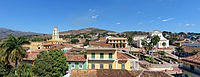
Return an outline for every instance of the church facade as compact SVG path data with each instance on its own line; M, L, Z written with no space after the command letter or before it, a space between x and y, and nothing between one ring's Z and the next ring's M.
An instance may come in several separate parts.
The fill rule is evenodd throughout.
M169 48L169 40L165 38L162 34L162 32L157 30L155 30L151 32L150 31L149 36L151 36L158 35L160 38L160 40L157 45L158 48ZM139 40L137 43L137 47L142 47L142 43L141 45L142 41L143 40ZM143 39L146 40L148 42L150 42L152 40L148 38ZM164 43L165 43L165 44L164 45Z

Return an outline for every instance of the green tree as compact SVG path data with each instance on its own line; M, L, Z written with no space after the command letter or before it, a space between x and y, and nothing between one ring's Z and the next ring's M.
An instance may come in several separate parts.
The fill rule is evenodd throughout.
M34 72L33 74L31 66L25 63L22 63L17 69L17 77L34 77Z
M143 50L142 50L144 54L144 48L146 50L147 45L147 41L143 40L142 39L142 43L141 43Z
M34 74L38 75L36 76L52 77L61 77L66 74L66 72L68 68L67 64L66 63L66 57L64 56L64 52L63 52L59 50L54 50L52 51L48 51L50 52L45 51L41 52L38 56L37 54L37 58L35 60L33 70Z
M71 39L71 43L74 44L75 44L80 41L77 39Z
M149 42L146 48L147 49L147 53L150 54L150 52L149 51L153 49L153 44L152 46L151 42Z
M91 40L86 39L85 44L84 42L84 46L85 46L89 45L89 41Z
M65 75L68 68L67 64L66 63L66 58L63 51L59 50L54 50L49 52L50 56L52 56L52 57L54 61L52 75L55 77L61 77Z
M156 44L160 41L160 37L157 35L155 35L151 37L151 42L153 47L156 45L158 45ZM152 57L153 55L153 49L152 50ZM155 47L157 48L157 46Z
M128 41L129 45L132 45L133 41L133 40L132 36L127 36Z
M9 35L9 38L7 40L3 41L3 42L0 46L3 50L0 51L0 56L1 54L0 59L0 61L6 64L10 64L10 60L11 62L15 62L15 66L17 69L18 63L18 61L22 61L23 58L27 57L27 55L26 50L21 46L25 44L29 44L31 43L24 38L23 37L19 38L12 36L14 35Z
M45 51L41 51L43 52L39 52L41 53L37 55L37 57L34 62L33 71L35 75L43 77L51 77L52 75L51 71L52 73L53 69L53 67L52 69L54 62L54 61L52 57Z
M180 54L184 52L184 48L183 50L182 46L178 46L178 44L175 49L178 54L179 57L182 55Z

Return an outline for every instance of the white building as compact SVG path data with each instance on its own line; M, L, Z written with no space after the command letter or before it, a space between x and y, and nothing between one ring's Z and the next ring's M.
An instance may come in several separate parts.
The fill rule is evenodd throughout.
M164 36L163 38L162 32L158 31L159 30L155 30L151 32L150 31L149 36L151 36L158 35L160 38L160 40L157 45L158 45L158 48L168 48L169 46L169 40L167 40ZM143 40L139 40L137 44L137 47L142 47L142 43L141 45L142 41ZM152 40L148 38L143 39L146 40L148 42L150 42ZM166 45L164 47L163 44L165 41Z

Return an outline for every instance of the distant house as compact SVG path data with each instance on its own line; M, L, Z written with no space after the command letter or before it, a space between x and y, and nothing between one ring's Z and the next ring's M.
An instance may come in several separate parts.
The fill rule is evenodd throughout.
M196 55L184 58L183 57L180 61L183 63L181 68L183 69L183 77L200 77L200 52L196 54Z
M87 69L86 56L84 55L71 55L65 54L66 58L66 61L68 65L68 70L70 73L72 69Z
M128 44L128 39L127 38L119 37L108 37L107 39L107 43L113 46L113 48L127 48Z
M85 69L79 70L76 69L72 70L72 71L70 75L70 77L172 77L172 76L168 74L161 71L146 71L148 70L144 71L141 70L135 71L122 70L118 69Z

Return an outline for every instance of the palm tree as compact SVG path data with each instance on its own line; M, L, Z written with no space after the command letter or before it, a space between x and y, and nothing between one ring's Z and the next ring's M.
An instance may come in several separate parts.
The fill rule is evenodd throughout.
M150 43L152 42L148 43L146 49L147 49L147 53L150 54L150 52L149 51L153 49L152 43Z
M142 50L143 52L141 53L144 53L144 49L147 45L147 42L144 40L143 39L141 44L142 46Z
M24 39L26 38L22 37L19 37L19 38L12 36L14 35L9 34L9 38L6 40L2 42L4 43L0 44L0 48L4 49L0 52L0 61L4 62L6 64L10 64L10 62L15 62L15 65L16 69L18 65L18 61L23 61L21 60L25 57L27 57L27 55L26 51L22 46L22 45L27 44L31 43L30 42Z
M155 45L157 50L157 45L160 40L160 37L157 35L153 35L155 36L151 37L152 49L152 57L153 55L153 49Z

